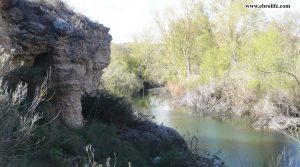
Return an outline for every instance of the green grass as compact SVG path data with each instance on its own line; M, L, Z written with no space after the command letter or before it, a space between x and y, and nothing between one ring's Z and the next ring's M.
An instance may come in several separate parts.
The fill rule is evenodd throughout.
M132 141L127 141L122 139L120 132L122 128L127 128L134 127L137 122L141 121L138 117L133 114L131 105L123 99L112 96L104 92L99 92L94 96L84 96L83 103L84 114L86 121L85 127L80 129L69 129L60 124L58 120L46 125L47 120L47 109L48 111L52 104L44 103L37 109L42 112L46 118L40 121L39 127L34 131L34 135L31 140L25 152L22 153L22 157L17 160L11 165L32 167L45 166L54 166L59 167L74 166L74 162L82 166L89 164L88 156L84 146L92 145L95 157L95 162L101 164L105 164L108 157L111 157L110 163L114 165L115 159L114 153L117 159L117 163L116 167L127 167L130 161L132 167L146 167L155 166L160 167L165 166L179 167L192 155L188 152L183 152L175 148L170 150L161 150L158 152L153 148L143 143L136 143ZM151 161L158 156L162 158L159 164L153 165Z
M36 131L36 139L43 139L39 145L35 148L33 148L25 154L24 158L21 163L28 166L34 166L39 164L61 167L67 166L75 162L71 160L76 160L80 162L81 165L87 163L87 157L85 149L85 145L91 144L95 150L95 162L104 163L108 157L114 157L114 153L116 153L118 160L118 166L122 166L122 164L128 164L129 161L136 166L147 166L147 157L143 157L143 154L140 153L140 148L129 142L121 140L118 135L116 127L99 123L95 123L84 128L75 130L66 128L59 125L49 125L41 128Z

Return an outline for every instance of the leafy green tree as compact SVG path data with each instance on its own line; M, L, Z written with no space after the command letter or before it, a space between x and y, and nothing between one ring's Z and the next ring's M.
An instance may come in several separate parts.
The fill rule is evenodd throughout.
M215 78L222 79L228 75L238 74L247 78L243 84L258 85L266 91L270 89L278 88L282 89L300 86L300 77L297 71L300 71L300 54L299 50L300 42L300 28L299 13L287 13L282 16L268 22L261 10L253 10L245 8L245 4L252 3L252 0L213 0L209 6L204 6L204 4L196 0L183 1L180 8L169 8L163 16L158 16L156 20L156 26L160 33L160 39L154 39L154 35L148 31L141 35L132 43L121 45L113 45L112 63L104 73L104 78L115 84L116 88L110 87L124 93L128 96L142 88L144 84L150 82L162 84L171 83L176 83L186 88L195 86L202 84ZM127 87L130 82L134 83L128 89L123 87Z
M248 40L251 36L255 35L255 32L262 30L264 26L265 22L265 18L261 10L252 10L245 8L245 4L251 3L251 0L244 0L240 1L234 0L229 1L223 0L215 0L211 3L210 10L211 16L211 20L213 27L214 34L218 47L227 47L226 50L230 51L228 56L230 56L230 62L232 67L237 68L239 63L240 59L243 59L243 55L240 53L240 49L244 42Z
M209 46L213 43L211 30L209 21L208 16L204 11L203 4L199 2L193 1L188 1L182 5L182 12L176 15L175 12L169 12L169 15L166 21L168 25L163 25L159 20L157 21L158 25L163 37L163 42L166 56L168 56L173 64L177 72L178 77L188 77L194 74L197 74L199 70L199 66L201 63L203 55Z
M118 62L114 62L109 65L109 66L105 71L102 77L104 81L104 87L113 94L120 97L129 97L133 95L138 93L142 86L142 84L135 75L136 74L131 73L127 70L125 65L119 64Z

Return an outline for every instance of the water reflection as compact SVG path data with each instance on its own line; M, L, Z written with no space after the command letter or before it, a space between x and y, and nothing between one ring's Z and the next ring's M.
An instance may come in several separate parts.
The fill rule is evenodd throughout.
M155 116L155 121L159 124L163 124L176 129L183 135L188 133L192 136L195 136L201 140L202 145L208 149L208 151L215 153L221 150L220 157L225 161L227 165L234 167L239 167L244 161L248 165L260 167L267 166L270 161L275 158L285 150L295 160L300 160L300 154L299 152L300 148L294 141L280 133L268 131L256 131L251 127L247 121L222 121L196 116L187 112L178 111L170 106L167 101L157 99L152 97L153 98L146 99L148 102L148 108L144 110L150 112ZM293 164L292 166L298 166L299 164Z

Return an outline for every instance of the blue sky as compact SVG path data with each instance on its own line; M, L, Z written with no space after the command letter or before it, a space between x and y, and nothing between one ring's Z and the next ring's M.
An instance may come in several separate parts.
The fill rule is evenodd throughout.
M154 21L155 14L159 11L163 11L166 7L179 5L180 0L65 0L77 11L106 26L111 28L110 34L112 34L113 38L113 42L118 43L128 42L133 41L135 35L142 32L147 28L151 26ZM286 9L289 10L300 11L300 0L256 0L256 4L269 4L273 3L280 4L287 4L291 5L291 9ZM282 13L286 10L278 9L265 9L265 13L269 18L274 17Z

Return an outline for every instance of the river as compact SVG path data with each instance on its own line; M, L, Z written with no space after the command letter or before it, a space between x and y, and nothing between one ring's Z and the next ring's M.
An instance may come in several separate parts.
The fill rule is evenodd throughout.
M186 109L177 109L170 104L167 100L163 100L153 96L142 100L136 101L136 106L144 111L152 114L156 123L171 127L177 130L179 133L187 138L194 136L199 139L199 143L202 149L212 153L218 153L218 155L229 167L240 167L247 166L260 167L269 166L269 163L274 161L283 151L286 156L282 156L284 165L280 166L288 166L288 159L293 160L290 164L291 167L300 167L300 146L293 140L281 133L272 131L257 131L253 129L247 121L230 120L226 121L222 121L210 118L206 118L193 114Z

